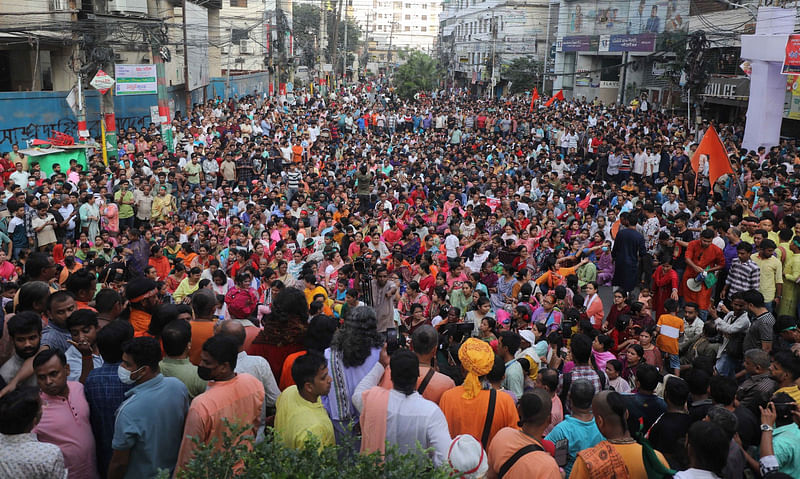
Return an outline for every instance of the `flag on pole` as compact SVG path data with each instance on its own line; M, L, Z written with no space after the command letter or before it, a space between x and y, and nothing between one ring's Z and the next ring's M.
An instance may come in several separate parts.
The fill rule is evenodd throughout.
M533 111L535 101L539 98L538 89L534 88L529 109L529 113Z
M708 173L710 184L712 188L720 176L733 173L727 152L713 125L710 125L694 154L691 159L691 165L695 173L699 173L701 155L706 155L708 163Z
M546 108L547 107L551 106L553 102L557 100L560 101L564 101L564 99L563 90L559 90L556 94L551 97L545 104Z

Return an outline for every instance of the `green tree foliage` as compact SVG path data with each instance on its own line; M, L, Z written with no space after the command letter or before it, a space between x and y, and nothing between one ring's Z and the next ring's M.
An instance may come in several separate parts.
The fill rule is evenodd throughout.
M395 71L394 78L394 83L398 93L402 98L409 99L419 92L432 90L436 87L440 76L440 70L438 62L430 56L420 51L413 51L408 54L406 62Z
M177 479L261 479L265 478L276 479L304 478L327 479L379 479L449 479L449 471L446 467L435 468L427 453L423 450L402 454L390 446L382 459L377 453L367 455L346 453L344 448L351 448L353 444L322 448L314 438L310 437L303 450L288 449L269 432L263 442L254 445L252 437L246 436L240 440L236 439L245 427L231 426L231 432L223 437L221 448L215 448L216 440L204 445L195 439L197 446L194 457L178 475ZM165 470L158 479L169 479Z
M526 57L520 57L515 59L508 65L503 67L502 72L502 78L511 81L510 93L515 94L527 91L532 91L535 86L541 84L541 75L543 67L543 63Z
M294 4L293 9L293 25L295 45L304 51L300 59L300 64L311 67L315 65L318 55L317 49L323 42L319 35L321 8L315 5L307 4ZM364 45L360 44L362 33L360 28L353 18L347 18L347 39L348 51L352 52ZM339 23L338 48L339 58L335 61L330 59L331 50L322 52L323 58L326 62L337 63L341 68L341 55L344 50L344 19ZM328 37L328 46L333 42L333 28L336 18L336 11L327 11Z

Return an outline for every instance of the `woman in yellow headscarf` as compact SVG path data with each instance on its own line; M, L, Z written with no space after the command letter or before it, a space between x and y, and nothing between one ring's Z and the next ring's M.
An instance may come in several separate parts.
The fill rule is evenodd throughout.
M458 355L463 370L466 374L463 384L447 391L441 397L439 405L447 419L450 435L469 434L481 441L485 449L496 432L505 427L517 428L519 419L514 400L510 395L502 391L482 389L480 378L490 372L494 364L495 354L489 344L476 338L469 338L461 345Z

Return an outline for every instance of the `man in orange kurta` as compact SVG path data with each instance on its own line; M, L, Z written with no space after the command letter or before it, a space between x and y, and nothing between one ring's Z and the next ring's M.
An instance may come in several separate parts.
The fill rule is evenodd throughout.
M707 229L702 232L700 238L692 241L688 244L685 255L686 264L687 266L681 281L681 293L686 302L694 302L698 304L701 311L707 311L711 304L711 299L712 289L703 284L701 290L696 292L689 290L686 283L688 279L696 276L701 272L705 271L710 272L716 272L724 267L725 262L723 253L721 249L712 243L714 236L713 230Z

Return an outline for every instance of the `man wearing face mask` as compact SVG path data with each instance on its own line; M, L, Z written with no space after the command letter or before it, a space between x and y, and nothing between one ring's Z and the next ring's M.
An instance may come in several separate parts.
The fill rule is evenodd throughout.
M123 346L122 361L117 369L120 382L134 387L125 393L126 398L117 411L112 444L113 452L108 472L108 479L155 477L160 469L172 470L177 460L184 422L189 405L189 397L187 387L176 378L164 377L159 370L161 351L158 340L148 337L138 337Z
M26 311L17 314L8 320L7 327L9 335L13 343L15 352L13 356L0 367L0 376L7 383L13 379L25 361L33 356L39 351L41 339L42 327L42 321L37 313L30 311ZM19 385L33 387L37 385L36 377L33 374Z
M129 319L131 324L134 328L136 337L144 335L149 326L153 311L158 306L159 302L157 295L158 290L157 285L154 281L144 278L136 278L128 283L125 291L126 297L129 301L130 305L130 315Z
M203 345L198 373L201 379L209 381L208 389L193 400L186 419L176 470L180 471L192 458L196 445L192 439L194 437L205 443L217 438L217 448L221 445L223 436L230 431L224 420L225 418L233 424L250 426L240 436L248 435L255 436L260 424L261 411L265 396L264 388L260 381L251 375L234 373L237 365L238 346L236 340L226 335L217 335L208 339Z

